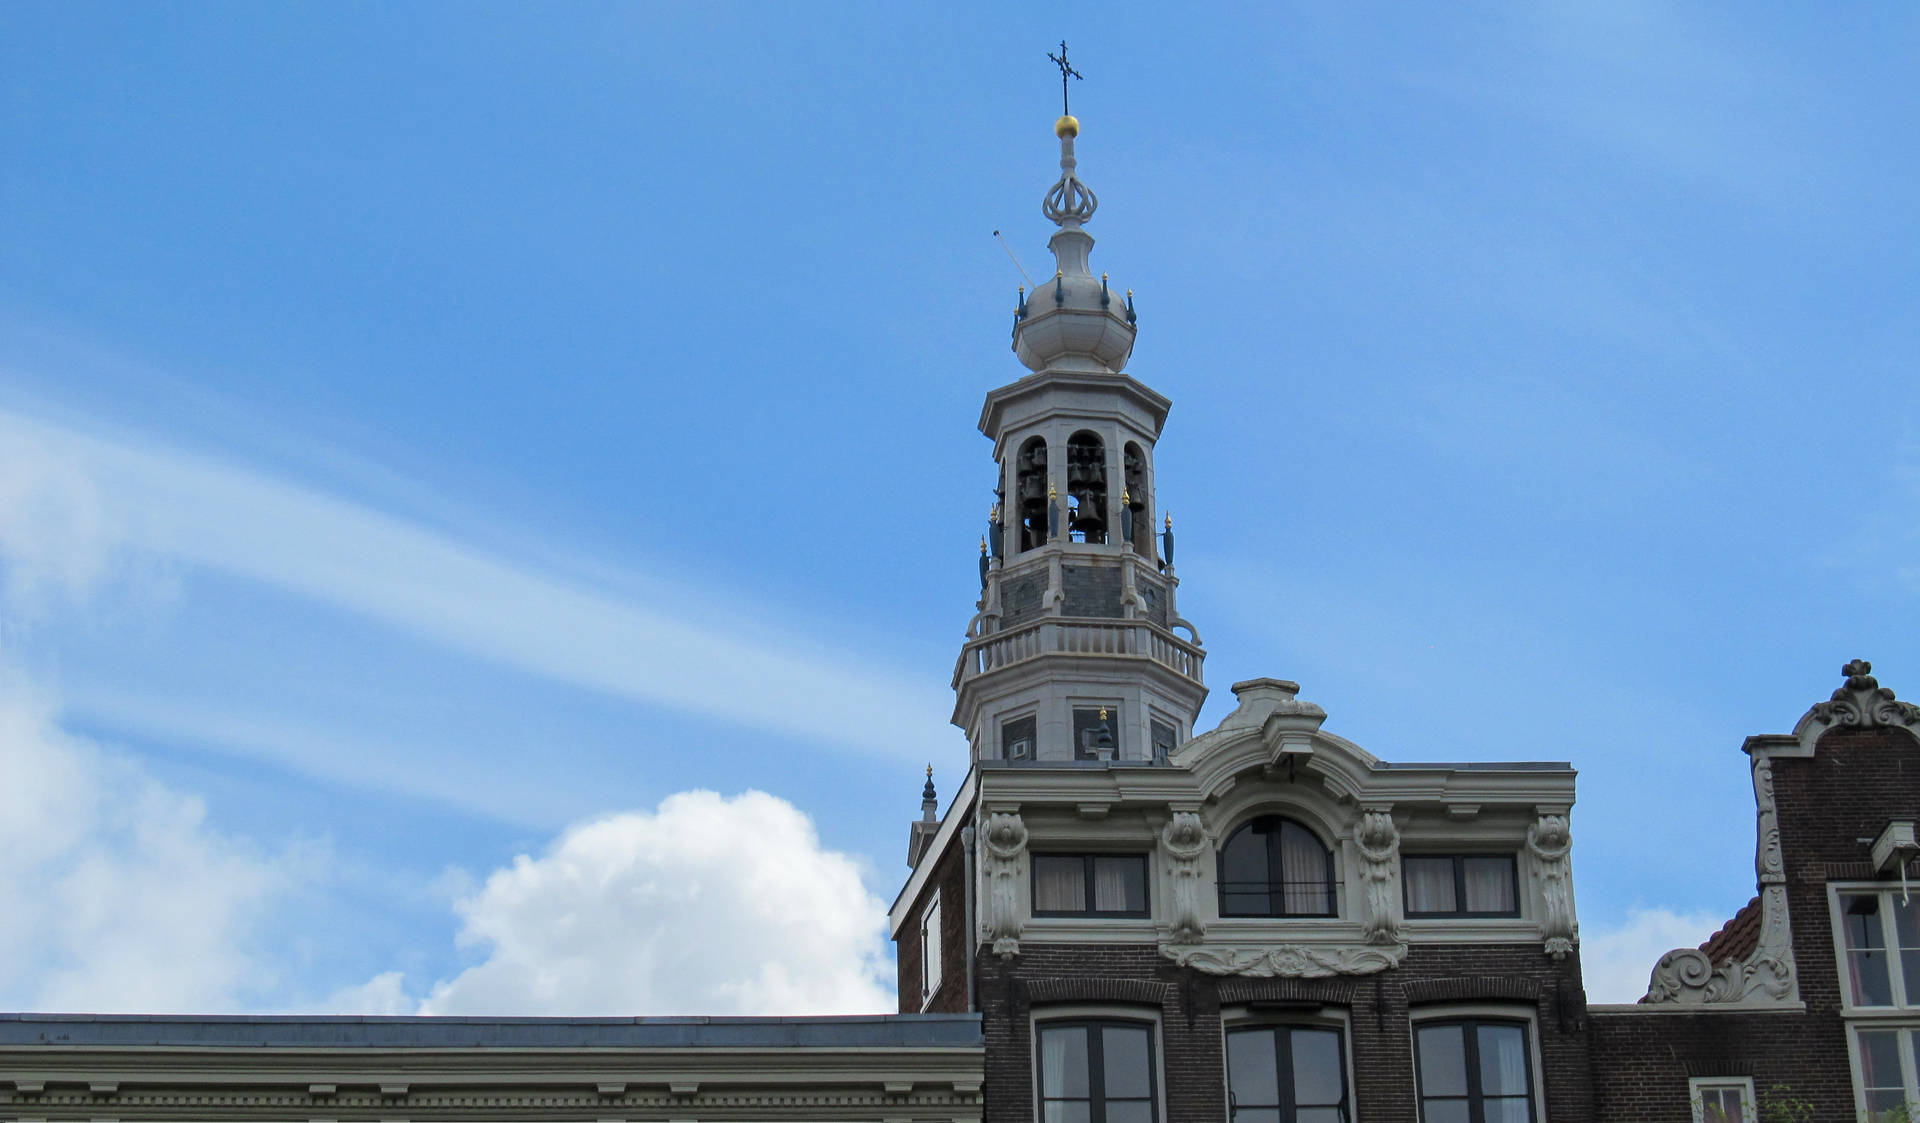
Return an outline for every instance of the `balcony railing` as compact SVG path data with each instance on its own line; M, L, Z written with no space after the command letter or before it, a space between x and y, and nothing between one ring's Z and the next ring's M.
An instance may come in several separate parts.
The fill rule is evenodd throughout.
M1142 621L1098 621L1051 618L1013 630L991 634L969 642L963 650L956 678L957 682L1044 655L1058 653L1147 658L1197 683L1202 683L1203 649L1171 636Z

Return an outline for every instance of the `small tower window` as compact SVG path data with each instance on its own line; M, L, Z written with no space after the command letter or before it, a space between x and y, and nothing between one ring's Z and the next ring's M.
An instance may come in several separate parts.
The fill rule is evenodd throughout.
M1073 541L1099 544L1107 542L1107 472L1104 444L1099 436L1089 431L1080 431L1071 436L1068 443L1068 485L1070 516L1068 526Z
M1123 449L1123 466L1125 505L1131 517L1128 521L1132 531L1131 545L1135 552L1146 558L1154 557L1154 530L1148 502L1149 488L1146 467L1146 456L1140 445L1129 441Z
M1097 708L1075 709L1073 713L1075 750L1075 760L1119 760L1120 748L1116 710L1112 707L1103 706Z
M1032 714L1004 722L1001 726L1001 742L1002 756L1009 760L1032 760L1035 756L1036 717Z
M1176 744L1176 731L1171 723L1161 720L1157 716L1150 724L1153 760L1157 763L1166 763Z
M1019 550L1023 552L1037 548L1046 542L1048 523L1048 453L1044 438L1034 437L1023 444L1016 458L1015 490L1017 503L1016 516Z

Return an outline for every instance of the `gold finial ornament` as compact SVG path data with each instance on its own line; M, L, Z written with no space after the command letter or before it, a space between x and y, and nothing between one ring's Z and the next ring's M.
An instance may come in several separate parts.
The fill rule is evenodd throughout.
M1164 524L1165 528L1170 530L1172 525L1172 518L1170 512L1165 515Z
M1048 491L1048 499L1051 501L1057 499L1057 493L1056 488L1053 482L1049 480Z
M1130 493L1127 489L1123 488L1122 500L1123 504L1130 504Z
M1099 720L1103 722L1108 720L1108 709L1104 706L1099 709Z
M980 551L982 555L987 554L988 548L986 539L983 535L980 540Z
M925 771L927 779L931 779L933 769L930 763L926 765Z
M1080 129L1080 124L1075 116L1069 115L1063 115L1056 120L1055 131L1058 138L1064 139L1077 137Z

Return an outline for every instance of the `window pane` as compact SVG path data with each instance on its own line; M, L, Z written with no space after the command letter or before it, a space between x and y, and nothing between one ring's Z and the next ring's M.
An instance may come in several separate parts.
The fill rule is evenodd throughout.
M1407 889L1407 910L1411 913L1449 913L1455 910L1454 864L1451 858L1409 857L1402 860Z
M1095 910L1102 912L1143 912L1147 910L1146 897L1145 858L1137 855L1095 857Z
M1038 912L1080 912L1085 910L1084 873L1084 859L1077 855L1037 855L1033 857L1034 883L1034 910Z
M1103 1029L1103 1069L1106 1095L1111 1098L1148 1097L1150 1093L1149 1033L1145 1027L1108 1026Z
M1862 1082L1866 1088L1887 1088L1900 1089L1903 1085L1898 1046L1898 1031L1862 1030L1859 1034Z
M1044 1115L1045 1123L1090 1123L1090 1105L1084 1101L1076 1102L1049 1101L1044 1104Z
M1854 1003L1858 1005L1888 1006L1893 1003L1886 952L1879 950L1863 950L1847 952L1849 978Z
M1228 1036L1229 1085L1236 1103L1243 1106L1261 1107L1278 1104L1275 1043L1272 1029L1233 1031ZM1244 1110L1239 1118L1244 1119Z
M1227 912L1234 914L1269 915L1273 911L1267 895L1268 874L1266 820L1256 820L1235 833L1223 849L1221 861L1222 869L1223 906Z
M1280 1123L1280 1114L1278 1110L1270 1108L1260 1109L1251 1109L1244 1107L1240 1107L1231 1114L1233 1123Z
M1524 1030L1516 1025L1480 1025L1478 1031L1481 1090L1487 1096L1525 1095L1529 1091L1526 1076L1526 1046Z
M1322 1107L1318 1108L1303 1108L1296 1113L1296 1123L1348 1123L1345 1113L1340 1107Z
M1153 1104L1148 1100L1130 1100L1128 1101L1109 1101L1105 1108L1106 1123L1153 1123Z
M1484 1105L1484 1123L1531 1123L1531 1113L1528 1097L1499 1097L1486 1099Z
M1338 1104L1342 1098L1344 1075L1340 1054L1340 1041L1338 1031L1295 1029L1291 1034L1295 1102L1297 1106Z
M1293 915L1325 915L1331 913L1330 886L1327 881L1327 851L1310 831L1290 821L1282 823L1281 848L1286 913Z
M1514 893L1514 862L1509 856L1492 857L1468 857L1463 860L1467 911L1474 912L1516 912Z
M1464 1096L1467 1092L1463 1028L1457 1024L1421 1028L1417 1035L1421 1091L1424 1096Z
M1701 1092L1703 1107L1703 1123L1747 1123L1744 1112L1744 1099L1741 1088L1736 1087L1703 1088Z
M1087 1028L1078 1026L1068 1027L1048 1027L1042 1029L1042 1097L1060 1097L1083 1098L1088 1097Z
M1470 1123L1470 1116L1467 1102L1463 1098L1452 1100L1424 1100L1421 1106L1421 1123Z
M1845 895L1842 899L1846 945L1848 949L1881 949L1884 945L1884 935L1880 918L1879 899L1877 894L1869 895Z

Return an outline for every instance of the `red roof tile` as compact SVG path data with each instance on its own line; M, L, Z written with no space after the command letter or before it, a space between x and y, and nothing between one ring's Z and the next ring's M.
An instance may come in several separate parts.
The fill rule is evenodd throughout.
M1759 937L1761 913L1760 898L1755 896L1717 931L1698 947L1716 967L1727 962L1745 958L1756 949Z

